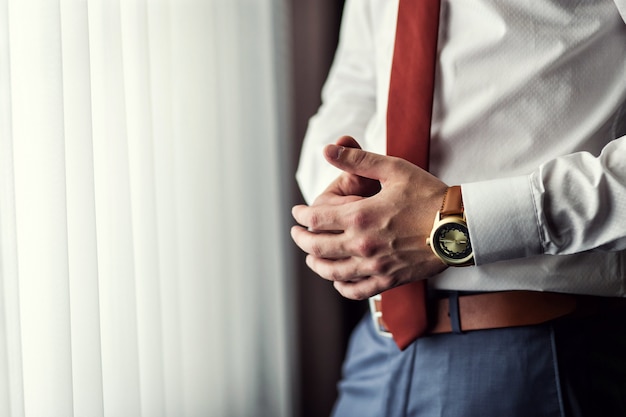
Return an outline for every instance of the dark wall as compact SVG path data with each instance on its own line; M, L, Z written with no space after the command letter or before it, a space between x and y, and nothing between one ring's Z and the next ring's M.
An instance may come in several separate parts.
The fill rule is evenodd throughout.
M365 309L365 304L346 300L337 294L330 283L316 276L306 268L303 252L296 250L298 258L296 283L298 298L297 303L298 345L300 385L299 390L299 416L304 417L328 416L336 397L336 384L340 376L340 370L349 334ZM309 118L315 113L320 103L320 91L332 61L337 43L343 0L292 0L293 62L293 90L295 107L293 111L293 166L296 166L301 144ZM302 199L294 182L294 204L302 203Z

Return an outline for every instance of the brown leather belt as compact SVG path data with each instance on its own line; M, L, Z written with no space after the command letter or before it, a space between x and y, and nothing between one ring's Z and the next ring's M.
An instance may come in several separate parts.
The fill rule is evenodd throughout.
M467 331L535 325L543 323L571 314L576 310L580 300L578 296L558 293L527 291L506 291L466 295L459 295L458 300L458 316L460 322L457 331ZM455 325L450 313L450 298L432 300L430 305L432 326L427 334L451 333ZM386 330L380 307L380 297L371 297L370 304L373 319L380 333L386 336L392 336ZM453 311L457 308L453 305Z

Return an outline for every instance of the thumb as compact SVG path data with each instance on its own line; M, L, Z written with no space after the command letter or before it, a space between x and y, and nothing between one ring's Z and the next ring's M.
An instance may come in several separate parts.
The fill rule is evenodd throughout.
M367 178L377 180L384 182L393 170L391 165L398 158L377 154L359 149L348 147L333 145L327 145L324 149L324 155L327 161L334 166L346 172Z
M335 143L335 145L340 146L361 149L361 147L357 141L352 137L347 135L339 138Z

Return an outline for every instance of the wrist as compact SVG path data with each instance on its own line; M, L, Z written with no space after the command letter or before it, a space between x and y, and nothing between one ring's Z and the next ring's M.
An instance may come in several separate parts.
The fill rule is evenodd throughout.
M436 214L430 236L426 242L431 248L434 254L445 264L449 266L468 266L474 264L474 260L469 231L465 217L463 200L460 186L453 186L448 188L444 196L440 210Z

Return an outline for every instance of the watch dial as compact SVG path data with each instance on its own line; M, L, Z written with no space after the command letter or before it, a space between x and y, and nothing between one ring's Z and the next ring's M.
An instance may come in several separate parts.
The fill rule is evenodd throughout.
M469 235L467 227L461 224L455 223L449 223L441 226L436 232L435 239L437 252L444 257L454 260L460 260L469 256L472 252L471 244L469 239Z

